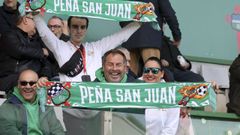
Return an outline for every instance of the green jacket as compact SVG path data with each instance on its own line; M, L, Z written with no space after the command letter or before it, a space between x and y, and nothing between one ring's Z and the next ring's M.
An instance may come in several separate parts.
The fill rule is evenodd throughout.
M21 101L14 95L13 95L0 106L0 135L27 135L27 126L28 128L27 121L27 113L25 108ZM39 114L40 128L43 134L44 135L65 135L65 134L61 125L59 121L56 117L53 107L46 107L46 111L42 112L40 108Z

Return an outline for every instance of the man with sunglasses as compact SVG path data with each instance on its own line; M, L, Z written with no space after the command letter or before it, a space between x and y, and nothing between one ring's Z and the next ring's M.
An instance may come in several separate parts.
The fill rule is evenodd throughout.
M13 95L8 99L4 102L0 108L0 135L29 135L33 134L38 135L63 135L65 134L61 125L59 121L56 117L53 107L45 107L45 111L41 109L39 104L40 104L39 100L41 97L37 93L37 85L38 77L37 73L32 70L27 69L21 72L18 79L18 85L14 89Z
M82 77L87 75L91 77L92 80L95 76L95 72L101 65L101 58L103 54L107 51L116 47L120 45L128 39L139 27L139 23L130 24L128 27L122 29L118 32L112 35L106 37L98 41L94 42L82 42L85 36L87 31L89 22L88 18L84 17L70 16L68 19L68 26L70 35L70 39L67 43L60 40L50 31L42 18L38 15L34 17L37 29L43 41L46 45L53 53L60 67L60 81L82 81Z

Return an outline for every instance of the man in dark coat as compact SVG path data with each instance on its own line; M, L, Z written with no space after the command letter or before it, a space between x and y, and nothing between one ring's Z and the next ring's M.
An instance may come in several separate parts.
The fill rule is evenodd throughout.
M12 29L1 36L0 57L0 64L1 62L0 71L0 90L8 92L10 92L17 83L17 79L19 72L20 72L25 69L31 69L38 73L40 77L41 76L45 76L50 77L51 71L49 64L46 58L49 54L47 50L40 41L40 38L36 37L35 36L35 24L33 20L33 16L30 14L28 14L24 16L19 18L17 22L17 27Z

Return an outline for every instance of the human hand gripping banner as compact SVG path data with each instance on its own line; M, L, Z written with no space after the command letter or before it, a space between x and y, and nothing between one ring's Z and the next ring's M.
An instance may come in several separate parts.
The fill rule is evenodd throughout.
M26 6L26 10L30 10L34 11L38 10L42 11L46 11L48 13L67 15L76 16L83 16L92 18L96 18L108 20L123 21L130 21L151 22L157 22L156 20L156 16L154 12L154 5L151 3L146 3L134 1L112 0L57 0L23 0L22 4L20 4Z
M107 83L85 82L78 83L76 82L66 82L62 83L58 82L46 82L47 100L46 104L52 106L59 105L71 108L71 107L98 108L168 108L188 106L189 107L201 107L210 105L216 111L216 95L210 83Z

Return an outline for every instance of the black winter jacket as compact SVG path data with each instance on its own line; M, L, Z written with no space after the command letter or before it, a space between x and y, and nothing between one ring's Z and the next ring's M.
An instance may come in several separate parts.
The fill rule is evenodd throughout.
M27 33L18 28L17 29L13 29L3 35L2 36L1 40L3 44L0 47L1 51L0 64L1 62L0 71L0 76L8 75L10 73L15 72L19 72L21 69L26 68L30 68L37 72L37 73L41 73L41 69L45 66L45 58L42 50L43 46L41 43L40 39L33 37L35 38L29 38Z
M31 38L29 38L27 33L18 28L14 28L16 29L12 29L6 33L1 36L0 55L0 61L1 65L0 67L0 90L5 90L5 88L1 86L2 85L6 84L2 81L6 81L5 77L12 76L10 75L16 74L18 75L19 72L25 69L31 69L37 72L39 76L45 76L50 77L51 75L51 69L49 65L50 64L46 59L44 56L42 48L44 47L39 37L38 36ZM17 76L12 77L14 78L10 78L10 81L15 81L14 85L16 82Z

